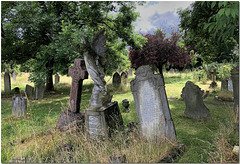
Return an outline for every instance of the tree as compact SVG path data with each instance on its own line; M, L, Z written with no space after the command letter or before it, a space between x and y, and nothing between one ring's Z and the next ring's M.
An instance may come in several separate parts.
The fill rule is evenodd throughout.
M68 68L75 58L82 57L81 51L79 49L82 41L79 32L83 33L85 37L90 40L97 33L100 28L105 28L107 36L107 45L109 48L109 53L107 57L112 59L111 62L114 63L119 60L115 57L110 56L115 52L124 50L127 44L136 47L142 43L138 41L139 37L134 34L131 22L137 19L138 14L134 12L135 6L135 2L114 2L110 1L98 2L80 2L60 1L62 2L53 1L29 2L18 1L14 2L2 2L2 58L2 62L8 62L12 61L21 64L31 61L35 69L30 79L38 84L46 80L46 90L54 90L52 76L56 71L66 75ZM113 46L117 42L120 46ZM118 53L117 56L122 56L122 53ZM111 64L110 66L116 66L116 64Z
M200 56L206 63L210 63L215 61L220 62L224 62L233 60L237 60L237 56L231 53L235 46L238 46L239 41L238 36L239 21L238 6L239 6L238 2L217 2L194 2L190 8L183 10L177 11L181 19L180 23L180 27L184 34L183 38L185 45L189 47L197 53L201 55Z
M147 42L140 51L131 47L129 53L129 58L131 62L133 68L137 69L139 67L143 65L152 65L157 67L160 73L161 75L162 73L163 64L164 65L168 64L173 65L177 65L182 67L187 63L191 62L191 57L188 52L183 48L178 45L178 41L179 41L181 36L178 32L173 33L171 37L170 38L166 38L164 33L159 29L155 31L153 35L149 34L147 34L143 37L147 38Z

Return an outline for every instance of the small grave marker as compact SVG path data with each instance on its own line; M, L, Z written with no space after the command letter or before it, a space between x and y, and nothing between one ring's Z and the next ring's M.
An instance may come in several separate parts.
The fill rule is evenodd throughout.
M12 112L13 116L15 116L19 117L24 116L25 118L27 111L27 99L24 97L13 96L12 99Z
M118 88L121 84L121 77L118 72L115 72L113 76L112 83L115 88Z

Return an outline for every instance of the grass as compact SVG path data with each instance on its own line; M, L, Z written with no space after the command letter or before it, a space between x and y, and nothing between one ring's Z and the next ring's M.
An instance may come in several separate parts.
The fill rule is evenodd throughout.
M71 78L66 76L60 76L60 84L55 86L56 92L47 93L44 99L40 100L28 99L28 113L26 118L16 118L12 116L11 101L11 95L5 96L3 90L3 76L2 74L1 83L2 96L1 105L1 159L3 163L9 162L12 158L19 157L24 157L26 162L37 163L61 163L65 162L78 163L108 163L109 157L115 154L121 155L126 154L127 163L155 163L165 156L170 149L175 146L174 144L154 143L147 142L137 135L133 133L126 135L124 131L116 133L113 138L105 141L92 141L87 138L84 132L68 131L63 133L54 129L62 110L66 110L68 106L69 97L71 82ZM233 102L222 102L213 98L220 93L220 85L219 81L215 93L208 87L211 81L198 82L193 79L193 72L187 73L176 73L172 74L168 73L164 73L167 97L173 97L180 98L182 89L188 80L193 81L201 88L205 90L210 90L209 96L204 100L207 107L209 108L212 119L208 121L197 121L184 117L185 103L180 101L169 99L169 104L172 117L175 126L178 143L186 145L186 150L183 156L177 158L175 162L180 163L235 162L239 159L232 158L232 154L229 152L233 145L238 145L238 133L233 131L233 119L234 115L233 108ZM130 85L122 86L118 89L112 88L110 77L106 77L111 93L113 97L112 101L118 101L119 106L123 119L125 127L129 122L138 122L133 96L130 89ZM84 80L81 104L82 113L89 105L93 83L90 79ZM17 81L12 81L12 88L19 87L22 93L29 82L27 81L28 73L23 73L17 76ZM123 112L124 108L121 104L123 99L127 99L131 102L129 106L131 110L128 114ZM70 153L63 148L63 145L74 145ZM128 79L130 80L134 79L134 75Z

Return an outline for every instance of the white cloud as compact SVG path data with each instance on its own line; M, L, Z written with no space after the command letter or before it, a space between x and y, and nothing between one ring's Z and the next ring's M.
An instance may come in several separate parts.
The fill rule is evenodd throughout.
M135 23L134 21L135 31L139 32L141 28L141 32L146 32L159 27L154 26L151 21L152 21L152 16L155 15L161 15L168 12L174 13L175 16L178 17L177 13L177 9L181 8L183 9L188 7L194 1L148 1L147 3L142 6L137 5L136 8L136 12L139 12L140 14L140 19L139 17Z

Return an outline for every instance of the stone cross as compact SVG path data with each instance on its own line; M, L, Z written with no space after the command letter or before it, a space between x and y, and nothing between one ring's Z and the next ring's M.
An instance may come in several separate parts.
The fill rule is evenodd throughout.
M88 78L88 73L86 69L84 60L82 59L75 59L73 67L69 67L68 73L72 78L72 82L70 94L69 110L75 113L79 113L80 111L80 104L81 100L82 86L83 80Z
M216 79L216 75L220 73L216 71L216 70L215 68L213 72L210 72L212 76L212 81L215 81Z

